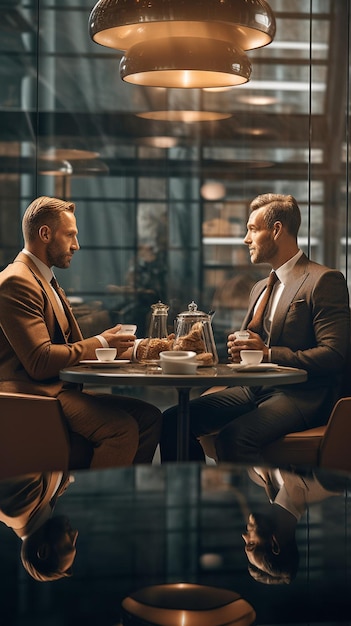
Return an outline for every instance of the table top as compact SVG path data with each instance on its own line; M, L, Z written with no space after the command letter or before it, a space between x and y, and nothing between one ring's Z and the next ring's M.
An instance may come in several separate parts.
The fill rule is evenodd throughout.
M4 524L0 524L0 573L1 623L10 625L37 624L108 626L120 624L121 601L132 592L145 586L179 582L188 582L228 589L237 593L253 607L257 615L257 624L331 625L349 625L351 618L350 580L351 576L351 517L350 498L351 476L325 473L283 476L286 490L291 494L292 504L301 511L301 516L292 527L291 520L287 521L285 533L295 540L298 558L294 566L286 559L284 569L291 577L282 584L268 584L255 580L250 573L243 538L250 514L266 516L280 510L276 531L283 527L288 514L277 504L270 504L265 489L254 481L247 467L231 465L213 467L195 463L186 464L145 465L96 471L74 471L74 481L58 499L54 511L54 516L65 515L78 534L72 577L50 582L37 582L23 569L20 558L21 539ZM21 490L22 498L28 497L28 490ZM0 481L0 499L4 488ZM298 497L305 491L306 499ZM15 483L11 492L16 493Z
M256 372L240 368L235 370L225 364L220 364L214 367L199 367L195 375L187 375L183 374L171 375L163 374L157 365L145 365L137 363L131 363L121 366L100 364L96 366L83 364L66 368L60 371L60 378L66 382L102 385L159 386L170 386L187 388L217 385L222 386L228 386L245 385L249 386L286 385L304 382L307 380L307 372L302 369L279 367L272 369L258 368Z

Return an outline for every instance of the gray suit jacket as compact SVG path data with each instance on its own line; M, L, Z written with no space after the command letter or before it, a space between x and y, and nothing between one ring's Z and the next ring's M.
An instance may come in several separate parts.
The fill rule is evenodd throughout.
M289 396L303 415L315 415L314 419L306 418L306 426L320 424L327 420L333 404L339 396L342 377L349 356L350 336L350 316L348 288L342 273L311 261L303 254L292 271L291 279L285 288L278 303L272 324L269 345L271 349L271 361L280 365L305 369L308 374L308 382L284 387L284 393ZM255 304L267 283L267 278L254 285L250 297L248 311L241 328L246 328L252 316Z

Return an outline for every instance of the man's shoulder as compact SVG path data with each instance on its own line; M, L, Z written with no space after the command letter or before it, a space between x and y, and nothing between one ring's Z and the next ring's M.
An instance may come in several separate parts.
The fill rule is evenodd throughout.
M319 275L320 276L324 274L339 275L343 277L343 275L341 271L337 269L327 266L312 260L307 257L308 256L303 255L297 262L295 268L303 268L304 271L312 274L315 276Z
M39 272L32 268L31 264L21 261L17 256L13 263L9 264L5 269L0 272L0 297L2 294L5 298L7 293L12 293L22 294L25 293L32 293L42 288L42 278Z
M13 262L7 265L0 273L0 282L4 282L7 280L11 280L22 277L29 278L35 273L35 266L27 256L23 253L19 253L13 261Z

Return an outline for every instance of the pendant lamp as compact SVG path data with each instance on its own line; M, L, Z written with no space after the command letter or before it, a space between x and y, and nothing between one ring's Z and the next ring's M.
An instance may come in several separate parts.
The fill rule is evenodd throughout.
M99 0L91 12L89 19L89 30L91 38L98 44L123 51L124 55L120 65L120 73L123 80L141 85L183 88L196 88L234 86L249 81L252 66L243 51L267 46L273 40L276 28L274 15L266 0Z
M175 88L205 88L210 83L212 87L233 86L245 83L249 80L251 73L251 64L246 54L226 41L193 37L173 37L160 39L152 41L139 42L126 51L120 63L120 75L123 80L142 85Z

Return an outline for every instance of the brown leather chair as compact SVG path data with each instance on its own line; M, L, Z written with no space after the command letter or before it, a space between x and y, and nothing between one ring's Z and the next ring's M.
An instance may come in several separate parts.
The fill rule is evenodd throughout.
M0 479L31 472L74 469L89 467L92 455L92 444L78 434L69 432L61 408L59 401L55 398L25 394L0 392Z
M351 438L351 343L344 371L340 393L340 398L336 403L326 425L299 432L290 433L266 446L262 452L264 460L267 464L276 467L319 467L347 471L351 471L351 456L350 452ZM207 457L216 460L216 453L214 441L216 434L201 436L199 440ZM205 391L202 396L224 388L224 387L214 387Z
M276 467L318 467L346 471L351 471L351 455L350 451L351 437L351 397L346 397L338 400L333 409L327 424L323 426L300 432L291 433L266 446L263 451L264 461L269 465ZM206 435L199 438L201 444L207 457L217 460L214 442L215 435Z

